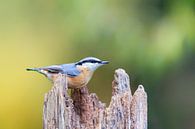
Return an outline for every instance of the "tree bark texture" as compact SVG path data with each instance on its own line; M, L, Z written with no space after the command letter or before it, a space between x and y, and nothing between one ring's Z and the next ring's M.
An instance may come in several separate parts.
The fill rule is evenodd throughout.
M54 82L54 86L52 88L45 96L43 114L43 129L147 129L147 95L142 85L139 85L132 97L129 81L129 77L126 72L122 69L116 69L114 76L114 80L112 84L112 96L111 101L108 107L104 106L106 105L100 101L95 93L89 93L88 88L84 87L79 89L72 89L70 95L69 95L67 86L66 77L65 75L60 75L59 73L58 79Z

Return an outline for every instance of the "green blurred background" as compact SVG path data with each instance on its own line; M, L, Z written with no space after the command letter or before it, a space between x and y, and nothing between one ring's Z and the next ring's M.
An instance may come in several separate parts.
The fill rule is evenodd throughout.
M195 129L195 0L97 0L99 1L88 0L0 0L0 69L1 73L0 84L0 129L42 129L42 111L44 94L50 90L52 84L40 74L24 71L28 67L35 67L74 62L86 56L94 56L111 62L110 64L99 69L97 71L89 84L90 91L97 93L102 101L109 104L111 93L111 82L113 79L113 73L116 68L124 68L131 78L131 86L134 93L138 84L143 84L148 94L149 110L149 129Z

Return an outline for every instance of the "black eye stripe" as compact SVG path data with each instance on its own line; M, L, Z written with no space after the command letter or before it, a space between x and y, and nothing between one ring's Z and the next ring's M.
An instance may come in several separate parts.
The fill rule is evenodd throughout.
M100 61L94 60L85 60L80 63L100 63Z
M84 63L101 63L101 61L95 60L85 60L81 62L76 63L78 64L76 65L82 65Z

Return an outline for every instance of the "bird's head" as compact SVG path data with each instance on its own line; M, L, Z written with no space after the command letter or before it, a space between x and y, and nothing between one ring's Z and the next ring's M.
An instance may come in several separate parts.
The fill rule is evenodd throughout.
M99 67L101 66L110 63L107 61L103 61L97 58L93 57L87 57L83 59L76 63L77 66L82 66L88 68L93 71L94 71Z

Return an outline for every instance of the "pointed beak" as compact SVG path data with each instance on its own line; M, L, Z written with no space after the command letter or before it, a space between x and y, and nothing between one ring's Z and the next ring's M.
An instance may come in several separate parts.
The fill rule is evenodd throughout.
M103 61L100 63L104 65L109 63L109 61Z

